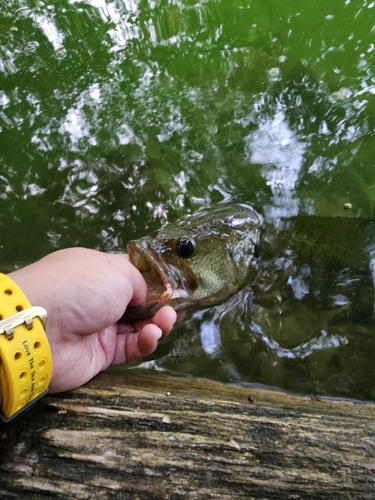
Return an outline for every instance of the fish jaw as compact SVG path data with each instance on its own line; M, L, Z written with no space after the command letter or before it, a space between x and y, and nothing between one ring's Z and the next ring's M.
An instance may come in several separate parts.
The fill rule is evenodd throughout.
M190 293L184 286L173 266L167 264L154 249L147 239L147 237L141 240L129 242L127 248L129 260L141 273L145 279L148 286L148 291L147 304L155 301L160 302L164 305L175 299L189 299Z
M139 306L127 308L124 314L119 321L120 323L127 322L133 322L150 318L154 316L159 309L166 305L170 305L176 310L183 309L188 302L190 295L188 291L184 289L182 284L176 273L171 267L166 265L146 238L141 240L129 242L127 248L129 260L142 274L148 286L148 294L146 303Z

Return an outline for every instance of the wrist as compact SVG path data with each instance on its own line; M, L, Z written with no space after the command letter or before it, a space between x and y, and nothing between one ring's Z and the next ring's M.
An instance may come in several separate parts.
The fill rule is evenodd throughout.
M32 307L26 296L14 281L8 276L0 273L0 355L2 362L0 366L0 379L2 399L1 404L1 412L2 420L6 422L12 420L25 411L39 399L47 390L52 375L52 362L51 353L44 328L46 317L46 311L42 308L37 306Z

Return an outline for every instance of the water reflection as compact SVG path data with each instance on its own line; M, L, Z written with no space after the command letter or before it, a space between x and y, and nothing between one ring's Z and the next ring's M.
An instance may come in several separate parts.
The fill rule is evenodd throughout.
M48 40L52 45L54 50L58 51L63 48L64 44L64 34L58 30L55 24L53 19L44 14L38 14L35 12L30 12L30 17L33 21L40 29ZM29 52L30 49L35 50L37 46L35 43L32 47L29 43L28 48Z
M94 134L90 130L90 122L84 111L85 107L95 108L101 104L103 99L102 100L99 84L95 83L80 95L75 107L68 110L65 118L57 130L61 135L69 137L71 144L70 149L74 151L77 149L77 145L83 138L88 138L88 143L93 146L97 145L97 140Z
M9 266L31 261L50 251L73 244L121 252L129 240L199 208L233 200L253 204L277 230L285 229L282 217L307 214L372 218L375 199L374 131L375 127L372 2L306 2L296 7L292 2L248 0L214 1L63 0L57 4L41 1L14 0L2 3L0 45L0 228L7 243L1 242L1 260ZM366 380L367 352L374 352L370 333L358 320L350 330L329 324L332 316L312 314L313 306L300 306L315 294L311 281L312 267L304 262L286 283L294 306L256 305L250 290L222 309L207 310L193 316L182 328L189 332L167 346L173 368L224 379L253 380L301 389L331 390L335 382L345 392L349 387L366 387L361 393L370 395ZM367 319L367 311L352 295L362 281L350 273L336 276L334 291L326 281L326 297L333 308L350 308L355 302ZM345 364L362 374L350 386L334 375ZM372 277L368 289L375 281L373 248L369 240L366 250ZM282 256L274 267L286 270L293 258ZM307 323L320 325L309 337L305 335ZM343 203L350 202L353 210L343 213ZM178 351L182 347L192 365Z
M305 146L303 142L299 141L297 136L289 126L284 111L281 109L276 111L275 116L265 119L261 119L257 129L245 138L245 151L251 163L262 165L261 172L272 192L272 205L264 206L264 212L268 220L276 225L281 224L281 217L297 215L299 211L299 202L295 194L300 180L304 158Z

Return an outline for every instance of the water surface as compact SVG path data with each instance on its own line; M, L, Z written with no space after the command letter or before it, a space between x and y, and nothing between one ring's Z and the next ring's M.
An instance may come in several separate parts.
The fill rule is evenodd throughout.
M218 0L197 1L77 0L55 2L15 0L0 2L0 253L5 269L29 263L51 251L76 244L108 251L123 251L127 241L197 209L223 202L237 201L254 205L270 223L278 227L282 217L309 215L372 218L374 214L375 184L374 156L375 78L374 56L375 4L369 1ZM189 315L154 357L157 365L181 372L229 381L259 382L309 393L321 393L374 399L374 330L368 326L348 324L339 336L326 330L313 308L303 316L298 309L290 313L289 327L278 338L274 324L280 319L265 308L249 317L243 314L244 297L235 297L230 312L222 306ZM299 334L313 324L320 326L305 349L306 339ZM265 337L256 329L266 321L271 326ZM289 350L298 349L305 354L293 357ZM351 203L353 209L344 211L344 203Z

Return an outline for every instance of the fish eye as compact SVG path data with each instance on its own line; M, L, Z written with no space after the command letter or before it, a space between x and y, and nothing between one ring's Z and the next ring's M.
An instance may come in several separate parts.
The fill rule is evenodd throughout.
M187 258L192 256L194 253L196 247L196 243L195 242L192 238L186 237L182 237L177 241L176 246L176 250L179 256L183 258Z

